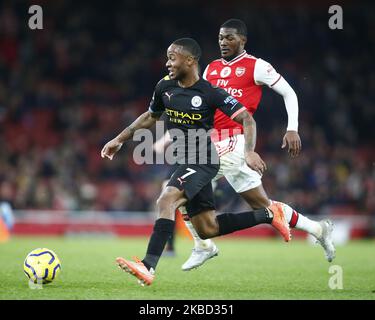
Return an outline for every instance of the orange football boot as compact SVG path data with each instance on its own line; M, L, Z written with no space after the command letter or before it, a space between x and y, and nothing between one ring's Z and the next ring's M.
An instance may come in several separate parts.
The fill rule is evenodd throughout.
M147 285L151 285L154 279L154 271L152 268L149 270L147 269L141 260L136 257L133 257L134 262L129 260L124 259L120 257L119 257L115 259L118 265L118 266L126 272L133 275L137 278L138 278L138 283L142 285L142 286Z
M271 225L277 230L278 230L283 237L286 242L289 242L291 239L291 234L289 224L286 219L282 203L276 201L272 201L272 204L266 209L269 210L273 213L273 219Z

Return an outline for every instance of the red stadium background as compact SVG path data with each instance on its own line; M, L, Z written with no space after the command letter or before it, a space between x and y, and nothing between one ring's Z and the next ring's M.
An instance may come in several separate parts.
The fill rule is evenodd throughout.
M49 1L3 1L0 7L0 200L10 203L14 209L15 223L12 232L18 235L42 234L48 235L95 234L128 235L150 235L154 217L154 205L168 171L168 165L137 166L132 159L133 142L111 163L100 158L100 151L104 143L147 109L155 83L165 74L165 48L176 38L190 36L198 40L203 49L202 68L212 60L218 58L217 33L221 23L229 18L236 17L246 21L249 31L247 51L272 63L294 88L299 99L300 113L300 132L303 148L301 156L296 160L290 159L279 146L287 123L282 99L268 89L263 90L264 97L255 116L258 126L257 150L268 164L269 169L262 180L270 197L290 204L302 213L315 219L329 216L341 226L342 234L354 238L375 236L375 192L374 141L373 132L375 79L371 68L374 52L374 10L363 10L361 6L351 1L340 2L344 9L344 30L328 30L329 5L322 1L302 2L298 1L268 2L229 1L215 4L215 11L210 2L190 1L186 4L169 1L103 3L99 2ZM216 193L218 211L240 211L247 208L225 181L221 181ZM32 4L39 4L43 7L44 30L29 30L27 23L29 16L26 9ZM272 228L261 226L240 232L233 236L265 237L276 236ZM180 221L180 233L186 234ZM294 237L305 237L296 231ZM365 5L374 8L370 1Z

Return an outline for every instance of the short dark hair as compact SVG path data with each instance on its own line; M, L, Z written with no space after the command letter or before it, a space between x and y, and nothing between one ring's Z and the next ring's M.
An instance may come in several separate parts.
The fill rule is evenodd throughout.
M237 33L246 37L247 37L247 29L246 25L242 20L236 19L229 19L221 25L221 28L232 28L237 30Z
M190 38L181 38L174 41L173 44L180 46L181 46L187 51L188 51L198 62L200 58L202 54L202 53L201 49L199 45L194 39Z

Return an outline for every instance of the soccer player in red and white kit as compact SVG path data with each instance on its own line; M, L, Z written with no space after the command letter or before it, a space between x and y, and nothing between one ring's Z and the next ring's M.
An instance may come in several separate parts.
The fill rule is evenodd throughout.
M285 79L266 61L248 54L244 49L247 39L247 27L240 19L230 19L221 26L219 33L219 45L221 53L221 59L214 60L205 69L203 77L214 85L222 88L244 105L253 114L256 110L261 98L263 86L267 86L283 97L288 117L288 123L286 132L282 140L282 148L288 147L289 154L293 157L297 157L301 149L301 142L298 133L298 101L295 92ZM254 209L269 207L271 202L262 186L261 173L248 168L244 159L244 139L242 127L217 109L215 116L214 126L218 134L212 137L220 158L220 170L215 180L224 176L237 193ZM283 204L285 215L291 227L305 231L314 236L325 251L326 259L330 262L335 258L335 248L332 241L333 223L327 219L319 222L309 219L296 211L286 204ZM182 267L185 272L201 265L207 260L217 255L218 249L211 239L201 240L189 221L184 221L192 234L195 244L192 254Z

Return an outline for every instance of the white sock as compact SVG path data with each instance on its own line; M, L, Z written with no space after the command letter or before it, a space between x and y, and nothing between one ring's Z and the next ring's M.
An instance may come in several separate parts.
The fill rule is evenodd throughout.
M211 247L213 243L214 242L210 239L202 240L197 233L193 225L190 221L184 221L193 238L194 242L194 247L197 249L207 249Z
M322 233L322 229L321 225L317 222L306 217L299 213L298 213L292 208L288 205L284 203L281 203L284 205L286 218L292 228L294 228L305 231L319 239Z
M185 224L190 232L193 238L194 242L194 248L199 249L205 249L209 248L213 245L213 241L210 239L202 240L197 233L192 223L189 221L184 220ZM178 208L178 209L182 215L187 215L187 212L185 207L183 206L181 207Z

